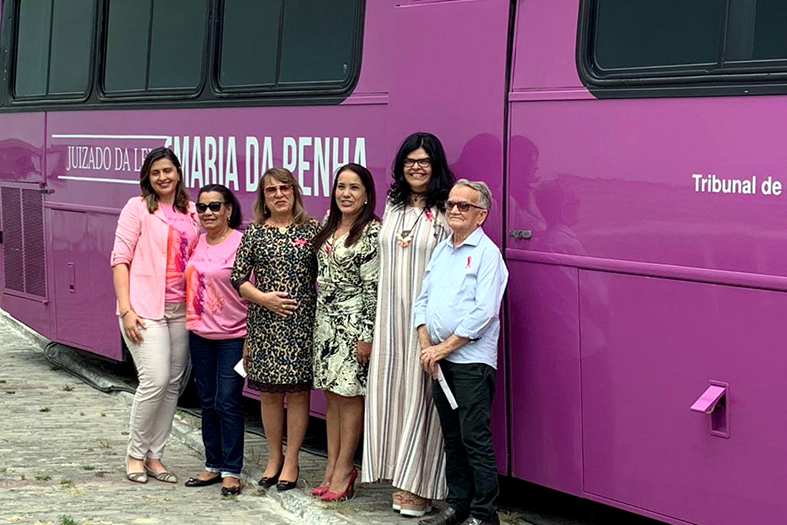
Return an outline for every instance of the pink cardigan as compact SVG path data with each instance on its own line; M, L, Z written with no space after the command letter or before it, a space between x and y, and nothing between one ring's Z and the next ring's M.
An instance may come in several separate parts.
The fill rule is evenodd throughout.
M130 266L129 289L131 307L141 318L160 319L164 317L166 278L167 243L169 226L160 206L152 215L148 210L145 201L140 197L133 197L126 204L120 214L116 231L114 245L111 256L111 266L126 264ZM196 236L198 229L195 205L189 202L189 213Z

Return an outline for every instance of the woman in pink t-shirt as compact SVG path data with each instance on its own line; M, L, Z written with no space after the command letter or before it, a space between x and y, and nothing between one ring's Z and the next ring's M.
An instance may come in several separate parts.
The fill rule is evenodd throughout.
M198 215L205 232L201 236L186 268L187 315L186 326L190 332L189 341L194 377L202 409L202 435L205 448L206 461L204 471L185 482L187 487L198 487L222 482L222 496L241 494L240 474L243 466L244 426L242 407L243 378L234 371L234 366L242 359L244 339L246 335L247 303L230 284L230 275L242 235L237 229L242 222L239 203L233 193L223 185L213 184L200 188L196 206Z
M165 444L171 430L181 380L188 363L188 339L185 323L186 316L184 272L199 235L195 209L184 184L180 162L172 151L163 147L152 150L146 157L140 172L141 196L131 198L122 210L118 221L111 261L121 333L137 367L139 382L131 409L129 439L126 460L126 476L132 482L146 483L149 475L163 482L176 483L178 478L161 463Z

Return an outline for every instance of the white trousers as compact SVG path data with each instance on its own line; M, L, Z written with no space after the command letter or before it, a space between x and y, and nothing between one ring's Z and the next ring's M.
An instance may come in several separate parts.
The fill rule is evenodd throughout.
M143 319L147 327L139 330L144 341L137 346L127 339L120 320L121 332L135 363L139 382L134 398L130 414L128 454L136 459L161 458L171 430L179 392L180 382L187 367L189 358L188 333L185 327L186 310L185 303L165 303L165 318L157 320Z

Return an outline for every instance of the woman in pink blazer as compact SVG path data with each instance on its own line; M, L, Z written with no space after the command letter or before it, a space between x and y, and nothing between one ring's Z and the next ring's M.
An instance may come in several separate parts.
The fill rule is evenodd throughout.
M118 222L111 260L121 333L135 363L139 380L131 410L128 448L126 458L126 476L130 481L146 483L149 475L163 482L176 483L178 478L161 463L165 444L171 430L181 379L188 363L188 334L185 326L186 310L185 267L198 238L198 226L195 207L189 200L179 160L171 150L161 147L147 154L140 173L141 196L131 198L122 210Z

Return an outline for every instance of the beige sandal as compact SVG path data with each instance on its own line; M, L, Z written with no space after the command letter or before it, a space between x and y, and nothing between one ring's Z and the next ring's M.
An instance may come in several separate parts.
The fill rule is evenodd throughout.
M128 462L129 456L126 456L125 460L125 464L126 478L131 481L137 483L147 483L148 479L147 473L143 471L137 472L129 472L129 466Z
M156 472L151 469L146 465L145 470L147 475L156 479L163 482L170 483L177 483L178 479L176 475L171 472L167 470Z

